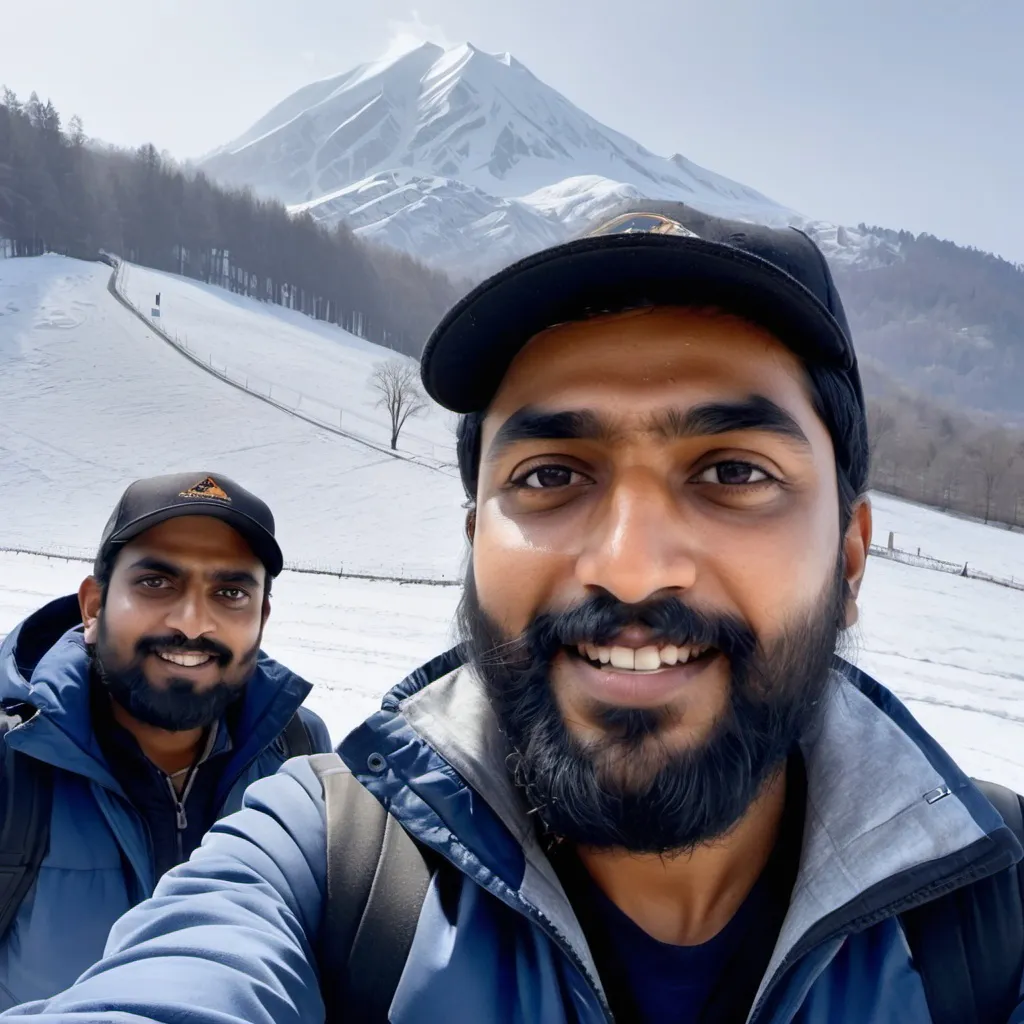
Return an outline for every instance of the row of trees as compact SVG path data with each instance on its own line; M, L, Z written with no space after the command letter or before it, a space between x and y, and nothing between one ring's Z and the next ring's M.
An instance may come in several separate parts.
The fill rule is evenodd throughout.
M872 486L879 490L945 510L976 517L985 521L1024 526L1024 430L993 422L983 422L944 409L926 399L907 393L868 397L868 417L872 459Z
M34 95L24 104L6 88L0 106L0 233L12 255L34 255L47 250L92 260L104 249L146 266L179 273L298 310L351 329L368 339L417 356L428 332L457 296L449 279L401 254L362 242L343 226L327 231L307 215L292 217L280 203L257 198L247 190L230 190L217 186L200 173L189 173L149 144L131 152L89 143L79 118L71 118L65 131L57 110Z

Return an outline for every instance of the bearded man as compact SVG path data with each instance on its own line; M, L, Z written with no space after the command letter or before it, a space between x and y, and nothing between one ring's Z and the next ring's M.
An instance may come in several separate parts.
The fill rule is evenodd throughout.
M66 993L25 1013L32 1021L120 1021L130 1014L158 1022L292 1024L317 1021L468 1022L923 1024L1018 1021L1021 971L1020 843L994 806L891 694L838 657L843 632L854 624L871 535L864 400L848 325L822 254L805 234L722 221L675 205L645 203L614 218L589 237L532 256L482 284L447 315L424 351L423 382L435 401L462 415L457 442L472 553L460 614L461 644L406 679L338 749L349 773L315 758L252 786L241 814L217 826L200 851L114 927L106 958ZM1008 819L1021 817L1016 796L1005 792ZM366 802L382 819L375 839Z
M271 584L284 565L271 511L264 502L222 474L189 473L138 480L125 490L104 531L93 570L76 594L53 601L12 631L0 649L0 692L4 707L2 878L0 914L8 921L0 936L0 1005L7 1007L61 991L102 955L109 928L128 908L150 895L162 874L188 858L217 818L238 809L247 784L276 770L288 756L331 750L325 725L302 705L311 685L259 651L270 609ZM35 794L38 808L16 827Z

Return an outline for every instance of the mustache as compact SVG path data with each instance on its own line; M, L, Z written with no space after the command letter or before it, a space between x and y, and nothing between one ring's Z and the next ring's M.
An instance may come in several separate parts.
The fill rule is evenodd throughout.
M610 594L596 594L563 611L542 613L536 617L523 636L492 649L489 657L503 660L518 652L538 660L551 660L561 647L583 644L607 646L628 626L642 626L650 632L652 641L682 646L688 644L714 647L732 660L747 661L757 648L757 637L747 623L735 615L700 611L672 596L651 599L637 604L624 603Z
M190 639L182 634L171 634L163 636L145 636L136 641L135 650L138 658L168 650L184 653L208 654L215 658L221 667L225 667L232 662L234 655L229 647L211 638L201 637Z

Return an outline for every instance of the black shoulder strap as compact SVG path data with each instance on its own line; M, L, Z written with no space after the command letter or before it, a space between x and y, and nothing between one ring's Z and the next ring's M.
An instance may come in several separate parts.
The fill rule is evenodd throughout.
M6 733L22 719L0 712L0 743L2 747L0 790L0 939L6 934L22 902L32 885L49 848L50 814L52 799L52 784L49 766L30 756L16 750L6 742Z
M337 754L312 755L310 761L321 780L325 796L327 832L327 894L319 947L320 972L327 1024L343 1020L387 1024L389 1009L409 952L432 873L424 852L400 825L354 777Z
M1019 988L1024 967L1024 861L1016 867L977 881L900 916L916 967L922 978L933 1024L1005 1024L1019 1000ZM1006 824L1024 845L1024 816L1019 795L997 784L975 781L976 786L1002 816Z
M296 711L283 730L282 737L287 757L306 756L313 754L311 738L299 712Z

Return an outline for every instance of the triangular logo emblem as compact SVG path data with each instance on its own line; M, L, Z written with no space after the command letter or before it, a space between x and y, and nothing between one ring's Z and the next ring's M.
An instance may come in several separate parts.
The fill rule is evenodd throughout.
M197 483L190 488L179 493L179 497L190 498L217 499L229 502L232 500L211 476Z

